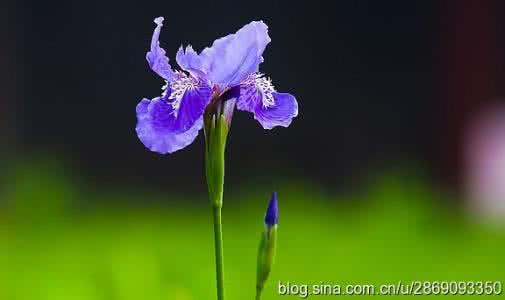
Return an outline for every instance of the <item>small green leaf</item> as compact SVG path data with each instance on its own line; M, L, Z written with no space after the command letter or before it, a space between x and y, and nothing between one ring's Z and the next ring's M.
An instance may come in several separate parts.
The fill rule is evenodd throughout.
M265 284L272 269L274 262L276 249L277 239L277 225L271 226L273 227L266 226L264 231L261 237L260 244L258 252L257 265L256 295L256 299L260 299L260 296Z

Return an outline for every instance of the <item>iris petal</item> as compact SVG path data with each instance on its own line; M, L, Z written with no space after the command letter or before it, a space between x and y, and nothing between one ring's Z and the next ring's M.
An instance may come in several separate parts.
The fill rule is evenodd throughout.
M192 46L188 45L185 49L181 46L178 51L176 55L176 60L179 66L196 77L200 78L204 78L206 74L202 71L207 69L207 67L202 65L202 60L198 54L193 50Z
M257 89L255 85L245 84L247 85L242 85L238 87L232 89L240 89L240 95L237 102L237 109L250 112L254 112L257 106L262 104L262 97L261 92Z
M271 79L260 73L254 73L249 76L237 87L230 89L230 94L238 94L237 107L240 110L251 112L263 127L265 129L271 129L278 126L288 127L293 119L298 113L298 105L295 97L287 93L278 93L273 86Z
M157 25L153 33L150 49L150 51L145 55L151 69L160 76L170 82L174 77L174 73L169 63L168 57L166 57L166 51L160 47L159 42L159 37L164 18L162 17L157 17L154 21Z
M275 103L271 106L266 107L261 104L257 106L254 112L255 119L261 124L264 129L271 129L277 126L288 127L291 123L293 118L298 115L298 105L296 100L294 96L288 93L279 93L275 92L271 94L274 96Z
M143 98L137 106L136 110L137 116L137 122L136 131L139 138L144 145L152 151L157 152L162 154L171 153L186 147L194 141L203 125L203 121L201 116L187 131L180 133L174 133L167 124L170 124L170 117L173 110L172 106L162 99L158 98L151 100Z
M235 33L216 40L211 47L205 49L198 55L189 47L184 51L180 48L177 58L178 64L184 69L188 71L197 70L206 76L209 80L223 88L237 85L249 75L257 71L260 63L263 62L262 55L267 45L271 40L268 34L268 27L261 21L255 21L246 25Z
M174 99L168 99L169 103L177 100L178 104L172 105L174 109L173 113L171 113L171 120L167 125L173 132L183 132L190 129L197 120L202 117L203 114L206 107L210 101L212 91L210 87L204 83L195 83L196 87L187 87L179 96ZM187 77L185 78L191 81L191 78ZM176 80L175 84L177 84Z

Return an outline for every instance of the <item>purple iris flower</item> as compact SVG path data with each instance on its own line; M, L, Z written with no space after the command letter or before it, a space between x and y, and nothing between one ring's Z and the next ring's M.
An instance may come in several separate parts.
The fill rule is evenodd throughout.
M217 101L229 101L240 110L251 112L264 129L271 129L277 126L288 127L293 119L298 113L298 105L295 97L290 94L277 92L270 79L258 71L263 59L262 55L267 45L271 40L268 34L268 27L261 21L250 22L234 34L215 40L211 47L206 48L198 54L189 45L185 49L181 46L176 55L176 60L182 71L173 70L163 48L159 44L159 37L164 18L159 17L154 20L157 26L154 31L149 51L146 56L150 68L166 81L160 96L150 100L145 98L136 106L137 122L136 131L143 144L152 151L164 154L174 152L187 146L194 141L203 125L203 115L208 105Z

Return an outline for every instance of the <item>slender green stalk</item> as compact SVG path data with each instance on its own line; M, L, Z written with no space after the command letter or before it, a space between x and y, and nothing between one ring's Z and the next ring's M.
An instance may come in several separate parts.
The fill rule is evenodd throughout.
M221 206L213 206L214 229L215 247L216 276L217 296L217 300L224 300L224 273L223 250L223 240L222 227Z
M206 144L205 166L209 195L213 211L215 250L216 274L217 296L217 300L224 300L224 273L223 250L222 215L221 213L223 202L224 172L225 149L228 126L224 115L220 114L215 115L211 114L206 114L205 122Z

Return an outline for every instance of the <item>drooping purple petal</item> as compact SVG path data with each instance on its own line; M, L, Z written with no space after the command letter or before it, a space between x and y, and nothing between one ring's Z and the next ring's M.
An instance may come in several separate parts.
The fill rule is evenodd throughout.
M136 131L139 138L144 145L152 151L163 154L172 153L185 147L192 143L198 134L203 125L203 121L200 117L187 131L180 133L174 133L167 124L170 124L171 114L173 110L172 106L159 97L152 100L142 99L136 108L137 118L137 122Z
M275 92L272 93L275 103L274 105L266 107L262 105L258 105L254 113L255 119L261 124L264 129L271 129L277 126L288 127L291 123L293 118L298 115L298 105L296 100L294 96L288 93L279 93Z
M154 21L157 25L153 33L149 52L147 52L146 57L150 67L153 71L166 80L171 81L174 77L174 72L170 66L168 57L166 57L166 51L160 47L159 42L159 37L164 18L162 17L157 17Z
M259 73L252 74L239 85L241 86L232 88L232 94L236 93L237 88L240 91L237 103L237 109L253 113L255 118L262 125L264 129L271 129L277 126L288 127L293 119L298 113L298 105L295 97L287 93L277 93L270 79Z
M249 75L257 71L260 63L263 61L262 55L267 45L271 40L268 34L268 27L261 21L255 21L246 25L234 34L215 40L212 46L203 50L198 56L191 48L186 48L186 52L179 48L177 59L178 64L184 69L190 71L197 70L206 75L209 80L223 88L229 87L237 85Z
M244 111L253 112L255 111L256 107L262 103L262 94L254 84L245 84L233 88L230 90L239 90L240 96L238 97L237 108Z
M178 75L179 78L171 83L170 94L167 93L168 99L167 101L172 105L173 111L170 116L169 122L165 125L171 130L176 133L184 132L192 127L195 122L202 117L203 113L211 98L212 89L206 83L199 81L191 77L192 76Z

